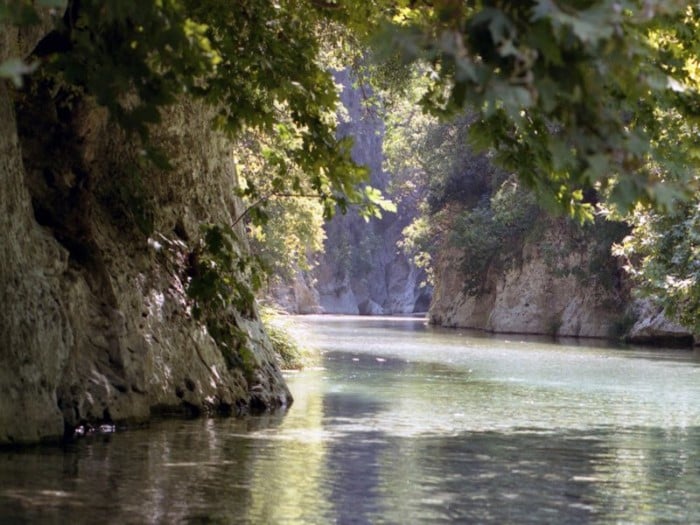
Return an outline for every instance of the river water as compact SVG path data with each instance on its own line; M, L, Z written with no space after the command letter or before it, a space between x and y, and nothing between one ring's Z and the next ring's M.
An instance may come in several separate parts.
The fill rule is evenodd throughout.
M319 349L318 366L288 376L295 403L288 412L245 419L163 420L143 429L87 438L60 448L40 448L0 453L0 523L399 523L700 523L700 355L692 351L607 348L510 337L496 337L430 328L416 319L319 317L299 319L295 332Z

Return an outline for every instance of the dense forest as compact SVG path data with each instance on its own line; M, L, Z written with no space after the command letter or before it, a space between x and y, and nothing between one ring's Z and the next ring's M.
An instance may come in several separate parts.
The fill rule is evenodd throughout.
M312 295L318 281L355 313L403 313L431 309L432 322L502 331L530 331L565 335L624 336L641 314L633 299L683 327L685 340L700 332L700 192L698 128L700 121L700 11L692 2L639 0L503 1L314 0L166 1L6 0L0 6L0 214L0 241L8 248L0 277L0 296L8 308L0 316L0 442L34 441L95 424L146 420L152 412L237 412L272 408L292 401L279 372L280 361L261 322L256 300L292 289ZM556 314L534 318L524 312L531 302L559 304L557 294L537 295L538 279L583 292L575 306L562 302ZM378 288L376 274L401 275Z

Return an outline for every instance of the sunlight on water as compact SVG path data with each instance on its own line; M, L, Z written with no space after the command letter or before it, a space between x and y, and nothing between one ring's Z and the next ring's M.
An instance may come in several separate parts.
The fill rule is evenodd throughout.
M303 341L312 343L319 351L318 366L287 376L296 401L288 412L241 420L221 419L159 422L148 429L83 440L64 449L34 449L0 455L0 516L5 522L214 523L619 523L700 523L700 360L696 352L611 347L510 337L504 338L426 327L423 321L407 318L306 317L297 319L295 330Z
M449 432L528 429L544 431L628 426L683 427L700 424L700 362L694 353L683 351L652 351L564 345L545 342L500 340L496 338L461 334L457 332L424 328L424 322L414 320L331 318L304 319L298 327L303 341L312 340L347 381L333 381L331 392L370 396L388 401L390 408L366 420L368 427L389 434L406 435ZM333 379L329 372L324 379Z

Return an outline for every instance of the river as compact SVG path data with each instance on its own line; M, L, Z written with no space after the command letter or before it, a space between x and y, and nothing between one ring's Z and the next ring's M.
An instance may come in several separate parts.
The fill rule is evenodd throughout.
M697 351L605 347L578 342L564 343L510 336L495 337L428 327L417 319L314 317L299 319L295 332L319 349L318 365L287 376L296 403L287 412L243 419L161 420L146 428L87 438L61 447L40 447L0 454L0 523L341 523L700 523L700 357Z

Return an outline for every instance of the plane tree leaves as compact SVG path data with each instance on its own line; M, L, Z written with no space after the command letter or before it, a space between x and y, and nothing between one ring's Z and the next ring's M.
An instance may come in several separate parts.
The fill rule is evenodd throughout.
M368 214L378 214L388 206L375 193L366 191L367 171L351 161L349 143L336 139L334 115L339 99L331 74L320 62L320 32L334 19L325 12L337 10L329 3L307 0L239 0L232 2L221 0L146 0L141 2L118 0L70 0L53 33L39 45L44 73L55 75L64 82L79 87L109 109L110 115L123 127L142 140L150 157L158 161L158 153L149 148L149 128L160 121L160 109L186 96L198 97L217 109L218 114L212 123L235 139L248 129L274 134L277 122L287 121L296 129L300 142L278 154L277 175L293 174L279 191L298 189L301 180L321 201L327 216L352 204L360 205ZM9 0L0 12L0 21L17 25L38 22L37 14L29 0ZM23 62L13 60L0 65L0 74L17 82L32 69ZM42 0L42 6L60 7L58 0Z
M459 2L441 0L432 2L413 2L413 9L424 14L408 16L386 28L383 49L387 57L398 54L407 62L423 64L433 85L421 102L428 110L447 118L472 110L480 115L471 134L479 139L474 143L494 150L503 165L516 172L546 200L554 200L560 208L580 217L590 216L590 206L582 201L583 190L595 189L621 210L630 210L636 203L651 204L665 210L690 197L697 188L697 117L700 99L697 81L698 14L696 5L682 1L665 2L606 0L516 0Z

